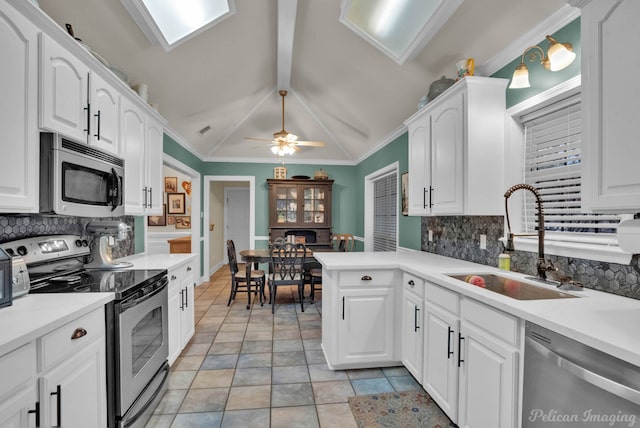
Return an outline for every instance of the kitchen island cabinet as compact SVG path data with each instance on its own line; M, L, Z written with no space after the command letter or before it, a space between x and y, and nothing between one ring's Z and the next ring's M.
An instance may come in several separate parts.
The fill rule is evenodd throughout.
M381 270L372 269L365 271L323 273L323 307L322 330L335 333L323 335L323 347L328 365L333 369L387 366L398 365L400 356L395 354L400 341L396 338L395 305L395 290L398 277L396 270Z
M627 49L630 41L640 40L640 28L632 17L640 17L640 3L636 0L582 1L578 2L582 7L581 11L582 106L583 111L582 132L583 151L582 202L584 208L600 212L633 213L640 211L640 175L637 164L640 157L640 146L637 142L637 125L640 120L637 100L640 95L640 81L630 76L629 71L640 69L640 58L636 55L629 55Z
M409 215L503 215L503 196L500 190L503 186L505 123L505 97L506 79L479 77L465 77L405 121L409 135L409 204L408 209Z
M0 80L5 83L0 100L0 128L3 132L3 139L7 148L0 158L0 212L10 212L34 213L39 211L38 179L39 163L38 102L38 36L40 30L4 0L0 4L0 51L5 60L0 70Z
M423 314L424 306L423 302L424 298L424 280L409 274L405 273L403 275L402 305L401 314L402 319L401 330L401 355L402 363L407 369L416 379L421 380L423 371L423 345L424 331Z

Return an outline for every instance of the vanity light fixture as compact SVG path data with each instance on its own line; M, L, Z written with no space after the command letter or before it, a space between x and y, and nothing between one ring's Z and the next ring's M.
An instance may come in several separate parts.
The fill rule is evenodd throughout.
M546 37L550 44L547 55L544 54L544 50L540 46L536 45L529 47L523 52L520 63L514 72L509 88L513 89L526 88L530 87L528 69L524 63L524 58L528 55L530 61L534 62L539 59L545 69L553 71L558 71L563 69L570 65L574 60L576 56L570 43L558 43L552 36L548 35Z

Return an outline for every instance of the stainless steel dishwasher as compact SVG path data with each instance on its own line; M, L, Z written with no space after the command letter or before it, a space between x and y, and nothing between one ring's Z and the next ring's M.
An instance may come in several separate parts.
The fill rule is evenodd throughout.
M526 428L541 427L578 427L582 428L623 427L640 426L640 368L571 339L534 324L527 322L526 327L524 366L524 382L522 426Z

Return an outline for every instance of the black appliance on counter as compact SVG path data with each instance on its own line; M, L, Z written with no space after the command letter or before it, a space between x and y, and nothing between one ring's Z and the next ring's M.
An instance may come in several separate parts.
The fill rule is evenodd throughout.
M167 388L169 369L168 362L168 307L167 290L168 282L166 270L141 270L85 269L84 265L90 261L90 238L74 235L51 235L34 237L0 244L0 248L8 253L21 256L26 263L30 279L31 293L114 292L114 301L106 306L107 418L109 427L144 427ZM12 266L9 260L8 269Z

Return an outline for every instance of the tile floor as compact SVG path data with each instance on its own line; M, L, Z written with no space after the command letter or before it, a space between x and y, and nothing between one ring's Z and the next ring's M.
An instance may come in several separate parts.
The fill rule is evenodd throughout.
M259 302L246 310L246 294L240 293L230 307L226 306L230 288L230 277L228 267L224 266L195 290L195 335L171 369L168 390L146 427L279 427L356 427L347 401L350 396L421 388L404 367L337 371L328 370L321 348L321 301L310 305L306 296L305 313L301 312L299 303L294 303L293 296L297 294L292 287L279 289L275 315L271 315L271 307L267 302L261 307ZM321 300L321 293L316 293L316 299Z

